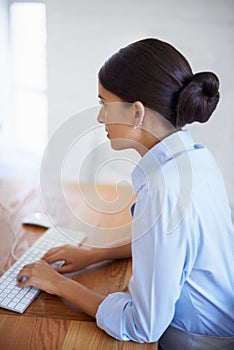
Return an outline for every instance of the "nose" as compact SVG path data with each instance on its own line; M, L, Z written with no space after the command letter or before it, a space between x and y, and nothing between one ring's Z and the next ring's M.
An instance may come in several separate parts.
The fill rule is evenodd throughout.
M97 117L97 121L100 123L105 123L105 118L104 113L105 115L103 108L104 107L101 107Z

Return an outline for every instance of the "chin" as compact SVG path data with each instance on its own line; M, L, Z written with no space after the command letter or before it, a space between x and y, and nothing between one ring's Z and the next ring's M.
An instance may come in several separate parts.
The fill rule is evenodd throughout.
M122 150L127 149L132 147L123 139L112 139L111 141L110 139L111 147L114 150Z

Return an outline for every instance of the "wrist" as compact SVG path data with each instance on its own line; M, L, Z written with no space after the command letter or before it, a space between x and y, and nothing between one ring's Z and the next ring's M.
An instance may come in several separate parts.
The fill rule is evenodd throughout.
M89 253L89 258L90 264L93 264L101 262L101 261L109 259L108 253L108 249L98 248L91 248L90 252Z
M57 281L56 287L56 291L57 292L53 293L60 297L63 297L64 295L64 293L69 283L70 279L62 275L60 275L59 279Z

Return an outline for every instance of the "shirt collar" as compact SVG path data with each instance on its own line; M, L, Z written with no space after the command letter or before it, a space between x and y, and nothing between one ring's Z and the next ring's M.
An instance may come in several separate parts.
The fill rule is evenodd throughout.
M169 160L177 156L182 153L187 151L193 149L194 145L193 139L191 135L187 129L183 129L173 133L158 143L147 152L139 162L134 169L132 173L132 180L134 193L135 197L139 191L142 187L148 180L149 175L153 172L159 167L166 163Z

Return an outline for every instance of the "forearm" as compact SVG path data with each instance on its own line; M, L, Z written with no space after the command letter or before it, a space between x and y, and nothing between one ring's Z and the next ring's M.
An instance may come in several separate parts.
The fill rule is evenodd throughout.
M61 277L58 284L57 290L55 294L65 299L73 304L92 317L95 318L96 313L100 303L104 300L104 296L100 295L77 282L66 277L62 276Z
M68 278L61 276L56 294L72 303L74 305L78 307L83 311L95 318L96 313L100 303L104 300L104 296L101 295L91 290L77 282ZM94 248L90 250L90 260L91 264L97 263L105 260L114 259L122 259L131 257L131 242L121 241L116 242L112 246L104 248Z
M110 259L121 259L130 258L132 255L131 246L131 242L130 242L120 245L120 242L118 245L112 246L105 248L93 248L91 252L90 251L92 263L95 263Z

